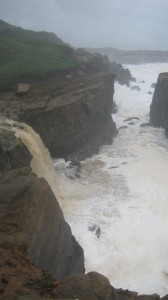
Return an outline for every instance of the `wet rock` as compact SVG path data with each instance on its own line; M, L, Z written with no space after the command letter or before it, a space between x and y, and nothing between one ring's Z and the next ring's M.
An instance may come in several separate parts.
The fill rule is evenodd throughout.
M122 162L122 166L123 165L127 164L127 162Z
M88 230L92 232L95 231L98 225L94 224L90 225L89 225L88 229L90 229Z
M116 104L113 100L112 109L112 114L116 114L118 111L118 109Z
M133 91L140 91L141 90L140 87L135 85L136 86L132 86L131 89Z
M136 80L131 74L129 69L127 68L123 68L122 64L114 62L111 62L110 67L110 71L114 74L116 75L116 81L117 81L122 85L126 85L128 87L130 86L130 82L135 82Z
M119 130L123 129L127 129L129 127L127 126L121 126L120 125Z
M109 169L115 169L120 167L117 166L113 166L109 167Z
M151 106L150 109L150 122L156 127L168 128L168 73L161 73L158 78L154 93Z
M156 87L156 83L152 83L151 88L155 88Z
M149 295L141 295L137 296L137 298L135 299L140 300L159 300L160 298L161 297L157 294L153 294Z
M99 225L95 224L93 224L88 227L89 231L94 232L96 233L94 234L98 237L96 238L99 238L101 233L101 229Z
M122 120L125 122L131 121L132 120L139 120L139 117L129 117L129 118Z
M129 122L128 125L135 125L135 123L133 122Z
M104 276L96 272L91 272L86 275L82 274L70 276L63 279L54 291L56 299L60 298L61 299L71 299L92 300L116 300L116 295L115 291L113 287L111 287L109 280Z
M70 179L80 178L80 175L82 166L81 162L78 161L74 159L72 160L71 161L68 167L67 168L67 169L73 171L69 173L68 171L67 174L67 175L69 178Z
M79 173L80 171L81 173L82 166L81 162L73 159L73 161L72 159L69 165L70 166L75 167Z
M29 165L32 159L32 157L30 153L26 147L19 138L16 138L14 132L8 130L2 129L0 129L0 158L1 156L0 163L0 172L4 173L2 172L8 171L12 169L15 169Z
M143 123L139 126L142 127L152 127L152 125L149 121L149 123Z
M115 290L116 294L116 300L133 300L137 299L137 297L138 293L127 290L124 290L120 288L121 289L117 289Z
M101 230L100 226L98 226L95 232L95 234L97 237L98 239L100 237L101 231Z
M152 95L154 94L150 91L149 90L148 94Z

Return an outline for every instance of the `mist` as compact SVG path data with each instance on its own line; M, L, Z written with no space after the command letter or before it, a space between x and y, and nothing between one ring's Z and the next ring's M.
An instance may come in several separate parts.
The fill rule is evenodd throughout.
M26 29L31 29L39 31L43 30L53 32L66 42L75 47L105 47L109 46L129 50L141 49L154 50L168 50L167 30L168 26L167 14L168 8L168 0L126 0L84 0L31 0L0 0L0 19L15 25L20 26Z

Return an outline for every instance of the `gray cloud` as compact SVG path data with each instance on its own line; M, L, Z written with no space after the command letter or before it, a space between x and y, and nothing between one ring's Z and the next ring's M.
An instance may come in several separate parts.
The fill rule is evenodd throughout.
M168 41L167 37L168 25L167 13L168 9L168 0L78 0L0 0L0 18L6 21L24 28L54 32L65 41L74 46L85 47L83 46L97 47L110 46L123 49L157 49L168 50Z

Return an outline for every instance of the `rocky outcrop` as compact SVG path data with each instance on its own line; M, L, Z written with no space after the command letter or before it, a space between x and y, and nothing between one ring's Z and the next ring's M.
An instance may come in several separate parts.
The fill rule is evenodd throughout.
M25 300L56 299L69 299L92 300L116 300L116 291L111 287L108 279L102 275L95 272L91 272L87 274L78 274L69 276L60 281L56 281L50 273L45 270L41 271L30 262L29 256L22 252L17 250L12 252L8 250L0 249L0 299L3 300Z
M16 139L16 138L12 132L1 128L0 133L0 172L3 173L10 170L15 169L22 167L24 167L30 165L30 164L32 157L25 146L20 139Z
M121 63L111 62L110 65L110 72L116 75L116 81L118 81L121 85L125 85L130 86L130 82L134 82L137 80L133 77L132 76L130 70L128 68L124 68Z
M95 51L95 53L90 53L84 49L78 49L74 51L75 55L84 63L84 67L91 72L107 72L107 73L115 75L115 80L121 84L122 85L126 84L128 87L131 81L137 81L132 76L128 68L123 68L122 64L114 62L113 60L111 63L107 55L103 55Z
M139 86L134 85L134 86L131 87L131 90L134 91L140 91L141 90Z
M150 109L150 122L154 125L152 126L161 127L167 129L168 127L168 73L161 73L158 78L154 93L151 106Z
M32 84L29 93L21 96L14 94L7 99L7 92L1 95L0 107L3 114L9 117L16 118L31 125L35 131L39 133L44 143L50 151L52 157L75 158L82 159L98 151L101 146L105 144L110 144L117 131L111 116L112 110L114 87L114 76L109 74L99 74L95 75L89 75L81 76L77 74L73 74L72 78L66 79L64 75L60 78L55 77L50 79Z
M69 225L66 223L59 205L50 187L45 179L36 177L32 172L29 166L31 157L28 151L21 141L16 139L12 133L10 134L3 129L1 132L1 150L3 154L3 161L8 161L8 170L4 169L3 163L0 170L1 174L0 179L0 248L17 249L28 252L32 261L40 268L53 272L55 278L60 279L67 275L80 272L84 272L84 261L83 250L72 235ZM16 163L13 167L13 155L19 148L19 155L23 149L21 160L26 157L24 165L18 164L16 155Z

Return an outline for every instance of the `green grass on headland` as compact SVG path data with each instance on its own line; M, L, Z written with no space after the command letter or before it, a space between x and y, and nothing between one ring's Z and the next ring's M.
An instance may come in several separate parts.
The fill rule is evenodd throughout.
M27 36L24 37L23 32L21 36L16 36L11 34L7 32L7 34L0 34L0 88L8 85L8 83L16 82L17 79L21 80L20 79L25 76L40 76L53 71L58 70L68 70L75 67L80 63L73 58L73 50L69 47L65 45L60 45L49 41Z

